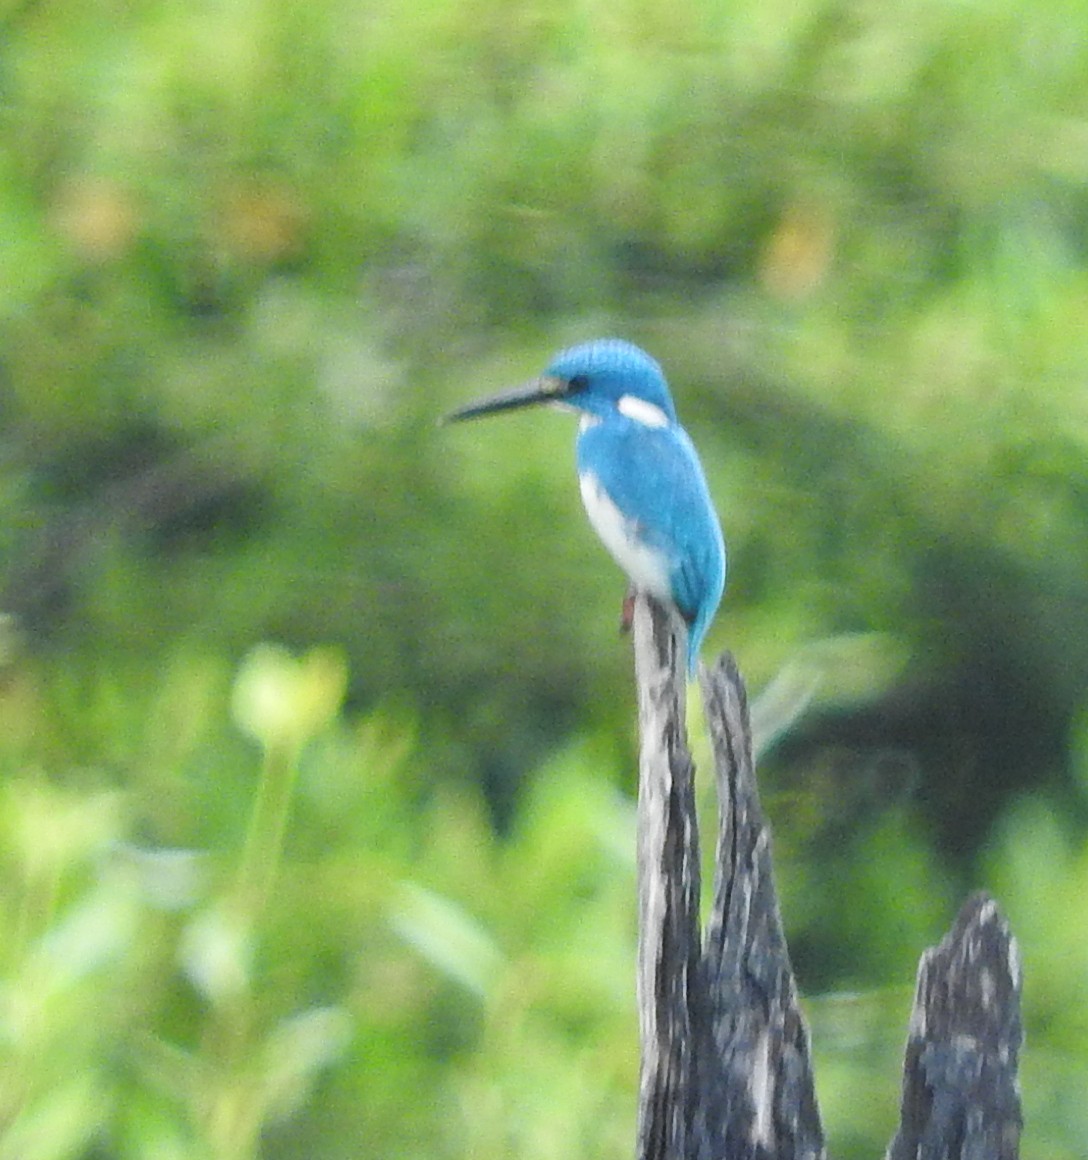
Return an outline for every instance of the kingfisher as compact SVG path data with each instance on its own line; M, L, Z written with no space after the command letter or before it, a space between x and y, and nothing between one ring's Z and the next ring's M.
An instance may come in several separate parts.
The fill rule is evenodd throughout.
M721 529L695 447L680 423L661 367L649 354L628 341L612 338L581 343L558 352L542 375L523 385L473 402L446 415L447 423L538 404L549 404L580 413L576 455L581 495L591 526L636 588L675 605L688 625L687 659L689 676L695 674L700 646L720 602L725 582L726 558ZM631 599L624 605L624 625L630 624Z

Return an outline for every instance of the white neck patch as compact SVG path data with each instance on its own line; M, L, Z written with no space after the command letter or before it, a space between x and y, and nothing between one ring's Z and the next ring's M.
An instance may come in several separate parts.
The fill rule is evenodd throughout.
M656 405L633 395L625 394L618 401L617 408L621 414L645 426L654 428L665 427L669 425L669 418L662 409Z

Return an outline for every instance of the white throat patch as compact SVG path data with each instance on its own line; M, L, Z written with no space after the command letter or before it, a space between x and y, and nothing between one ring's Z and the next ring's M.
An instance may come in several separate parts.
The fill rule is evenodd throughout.
M669 425L669 419L663 410L656 405L633 395L625 394L618 401L617 408L621 414L647 427L665 427Z

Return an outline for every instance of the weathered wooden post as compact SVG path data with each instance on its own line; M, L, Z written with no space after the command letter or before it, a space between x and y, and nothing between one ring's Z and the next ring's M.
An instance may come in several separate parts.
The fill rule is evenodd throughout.
M1021 970L1017 945L994 900L981 893L969 897L942 943L921 955L905 1059L899 1130L887 1153L887 1160L939 1160L943 1157L988 1160L1017 1160L1022 1122L1017 1074L1022 1032L1020 1010Z
M714 756L719 807L714 898L704 937L700 917L699 841L691 760L685 726L684 628L675 612L640 594L635 604L634 637L640 737L638 829L640 1077L636 1160L819 1160L826 1152L815 1096L807 1030L800 1010L773 883L770 838L758 798L744 684L728 653L700 677ZM1017 1083L1020 975L1015 943L993 900L980 895L969 899L945 941L923 955L905 1065L900 1127L885 1160L1016 1160L1021 1113Z

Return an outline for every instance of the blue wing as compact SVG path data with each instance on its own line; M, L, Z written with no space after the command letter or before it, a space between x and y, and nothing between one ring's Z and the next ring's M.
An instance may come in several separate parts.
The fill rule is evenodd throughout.
M667 559L674 603L689 622L689 669L693 671L701 642L717 609L724 586L726 564L722 534L698 457L688 435L678 426L651 427L619 416L585 427L578 439L578 473L592 472L612 502L628 521L632 535Z

